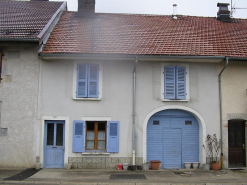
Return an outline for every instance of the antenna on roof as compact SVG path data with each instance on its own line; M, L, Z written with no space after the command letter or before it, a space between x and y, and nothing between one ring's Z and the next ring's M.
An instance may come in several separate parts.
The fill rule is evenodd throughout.
M236 4L235 2L233 6L232 1L232 0L231 1L231 17L233 17L234 12L235 14L236 9L247 9L247 8L239 8L235 7L235 3Z

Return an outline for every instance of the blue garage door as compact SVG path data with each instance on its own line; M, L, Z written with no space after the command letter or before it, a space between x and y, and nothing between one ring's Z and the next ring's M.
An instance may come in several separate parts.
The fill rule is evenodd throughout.
M179 110L167 110L156 113L152 116L149 121L147 127L147 161L154 160L160 160L162 163L162 167L166 169L175 169L184 168L184 162L199 162L199 127L197 121L193 115L185 111Z
M182 150L181 145L182 141L181 136L181 129L177 129L165 128L163 130L163 154L162 167L168 169L177 169L181 168Z

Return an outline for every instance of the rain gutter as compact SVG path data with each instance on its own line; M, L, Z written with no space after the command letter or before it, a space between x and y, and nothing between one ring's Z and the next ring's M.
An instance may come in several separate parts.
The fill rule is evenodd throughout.
M135 143L135 125L136 109L135 111L136 107L136 66L138 61L138 57L136 57L135 60L135 64L133 74L133 117L132 132L132 164L135 165L136 148Z
M0 38L0 41L3 42L39 42L39 39L35 38Z
M219 75L219 91L220 107L220 136L221 140L220 138L221 142L221 169L225 168L224 167L223 160L224 159L223 156L223 130L222 126L223 128L222 112L222 98L221 83L221 76L224 71L228 65L229 61L229 57L226 57L226 61L225 65L221 71Z
M112 58L122 60L122 59L126 59L133 60L133 58L138 57L138 60L144 60L155 59L159 60L168 59L199 59L216 60L220 60L220 61L225 59L225 56L180 56L160 55L139 55L119 54L89 54L69 53L70 54L63 53L39 53L42 59L74 59L91 58L108 59Z

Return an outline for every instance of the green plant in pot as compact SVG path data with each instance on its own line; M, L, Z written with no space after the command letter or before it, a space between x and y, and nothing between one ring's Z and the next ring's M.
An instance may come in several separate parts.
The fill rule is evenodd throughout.
M219 157L221 146L221 140L217 138L216 134L215 133L212 137L212 135L208 134L206 138L206 148L203 144L203 146L205 149L210 158L211 169L217 171L219 168L219 161L220 157Z

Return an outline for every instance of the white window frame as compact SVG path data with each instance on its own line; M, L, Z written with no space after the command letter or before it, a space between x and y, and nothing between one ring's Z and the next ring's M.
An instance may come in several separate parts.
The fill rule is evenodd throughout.
M91 101L95 100L97 101L102 100L102 83L103 79L102 79L103 68L102 64L95 62L87 61L89 62L80 62L76 61L74 62L73 73L73 85L72 98L75 100L93 100ZM99 82L98 87L99 85L98 89L99 95L98 93L98 98L78 98L77 95L76 90L77 92L77 68L78 64L95 64L99 65Z
M161 63L161 92L160 97L162 101L176 101L185 102L183 101L188 102L190 100L189 85L189 64L183 63L178 63L175 62L171 63ZM164 96L164 67L166 67L167 66L178 66L185 67L186 69L186 98L185 100L171 99L165 99Z

